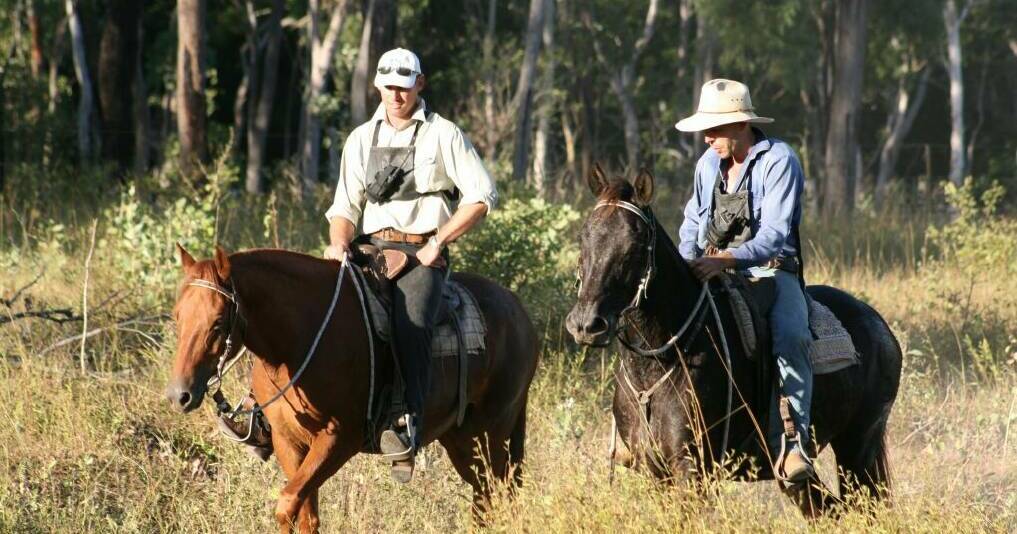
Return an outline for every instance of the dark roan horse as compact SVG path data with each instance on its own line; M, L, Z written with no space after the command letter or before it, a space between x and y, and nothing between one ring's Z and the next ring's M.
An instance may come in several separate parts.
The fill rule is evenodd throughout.
M227 349L226 337L232 334L234 352L241 343L256 357L251 377L254 398L263 405L287 386L303 364L333 298L341 263L281 250L252 250L229 255L217 248L214 259L197 262L181 247L183 279L174 312L179 343L167 392L173 406L186 413L199 407L217 370L217 360ZM537 365L538 339L531 321L518 299L508 289L479 276L457 272L452 278L473 292L487 324L485 352L469 356L467 406L462 425L457 425L458 366L451 358L434 358L423 445L437 439L446 450L455 470L473 487L475 512L488 505L494 479L518 485L524 449L528 389ZM372 378L369 331L351 273L346 271L333 314L305 371L282 396L264 409L271 427L274 452L288 480L280 495L275 515L283 533L298 525L302 532L318 531L318 491L321 485L352 457L365 449L366 422ZM376 383L392 383L394 364L386 346L376 346Z
M771 373L763 373L742 347L727 300L718 296L715 301L721 325L708 310L703 319L689 327L671 348L652 358L624 349L617 372L613 409L619 435L630 453L621 462L647 469L662 481L695 480L722 465L741 480L774 479L765 441L769 396L776 394ZM599 206L588 215L581 232L578 301L568 316L567 327L578 343L604 347L617 335L639 349L663 347L689 321L703 287L652 214L653 177L645 171L632 181L606 178L598 166L588 180ZM900 348L888 326L875 310L845 292L825 285L806 288L811 297L830 308L848 331L860 356L860 364L829 374L815 376L812 404L813 435L821 448L830 445L835 453L841 498L862 488L876 498L887 497L890 482L886 443L887 420L898 390L902 361ZM784 489L808 517L817 515L839 501L817 481ZM643 298L635 298L644 275L650 279ZM725 358L719 325L724 329L730 362ZM628 203L635 212L618 206L618 202ZM651 278L647 273L648 266L655 267ZM643 394L645 405L639 403L638 394Z

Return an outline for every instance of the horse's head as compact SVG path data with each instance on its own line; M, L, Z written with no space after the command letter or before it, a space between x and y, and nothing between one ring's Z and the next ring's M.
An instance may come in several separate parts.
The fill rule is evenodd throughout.
M599 346L607 345L615 333L621 312L635 302L652 265L652 246L655 235L655 224L645 211L652 198L654 185L652 175L644 170L631 182L623 178L607 179L599 165L595 165L588 181L591 190L598 200L597 206L590 212L581 230L581 249L579 263L579 293L577 302L567 317L566 327L578 343Z
M219 358L229 351L236 350L243 342L234 335L240 323L239 311L230 277L230 262L225 252L217 247L213 260L197 262L185 249L178 244L182 268L182 281L174 311L178 342L171 376L166 392L167 397L174 407L185 413L193 410L200 406L207 390L209 379L215 374Z

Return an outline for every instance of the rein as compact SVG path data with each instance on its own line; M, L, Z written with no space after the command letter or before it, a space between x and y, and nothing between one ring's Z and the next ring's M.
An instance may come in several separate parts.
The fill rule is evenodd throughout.
M348 258L344 255L332 298L329 307L312 343L300 367L287 384L265 403L248 410L241 410L242 401L232 408L221 394L222 375L244 354L245 350L239 351L237 355L231 359L233 333L237 322L242 321L246 324L240 313L237 295L234 290L227 289L212 282L202 279L192 280L188 285L208 289L221 294L235 304L235 311L230 331L225 341L225 349L218 362L216 375L207 382L210 387L214 384L216 389L213 395L217 402L217 409L220 415L225 414L232 419L238 415L250 415L248 437L240 440L227 435L231 439L235 441L245 441L250 437L255 419L253 416L278 400L294 385L306 369L316 352L317 347L324 332L332 316L341 291L343 281L348 265ZM373 345L372 347L372 365L373 363Z
M631 351L645 357L656 357L675 347L680 338L685 335L691 325L696 324L690 332L684 347L677 348L679 358L686 352L701 331L705 321L705 310L709 308L717 326L728 376L726 412L720 451L722 455L727 450L733 399L734 378L732 374L731 357L719 311L714 298L709 289L709 282L704 282L696 304L684 323L674 335L661 346L651 349L645 349L630 343L623 338L620 328L615 334L621 344ZM593 210L611 206L624 209L634 214L647 225L649 241L646 247L648 255L646 270L629 305L618 314L624 321L627 313L639 308L643 301L649 299L648 289L656 268L655 254L656 250L656 223L651 213L630 202L618 200L614 201L602 200L596 204ZM622 376L641 408L642 422L649 431L649 404L652 396L671 376L677 367L673 363L670 369L649 388L641 391L634 387L622 361L621 368ZM616 444L613 430L610 448L611 467L613 472L613 461ZM617 422L612 414L612 428L617 429ZM582 288L580 280L576 288Z

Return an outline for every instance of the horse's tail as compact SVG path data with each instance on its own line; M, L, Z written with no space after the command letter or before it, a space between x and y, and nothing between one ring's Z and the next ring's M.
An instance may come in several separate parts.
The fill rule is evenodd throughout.
M525 454L526 418L527 414L526 401L524 401L509 438L509 467L512 471L513 481L516 486L521 486L522 482L522 464L524 460Z
M877 442L874 460L875 481L882 491L889 493L892 486L891 468L889 458L885 429Z

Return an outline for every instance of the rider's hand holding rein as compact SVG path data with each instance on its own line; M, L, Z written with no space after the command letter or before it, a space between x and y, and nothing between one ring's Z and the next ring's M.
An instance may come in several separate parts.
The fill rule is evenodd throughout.
M324 259L342 261L346 255L351 253L351 244L355 230L354 225L349 221L343 218L337 217L330 221L329 231L330 243L326 248L323 254Z
M729 251L723 251L716 254L702 256L691 261L690 264L694 275L701 281L705 282L727 269L735 268L736 265L734 256Z

